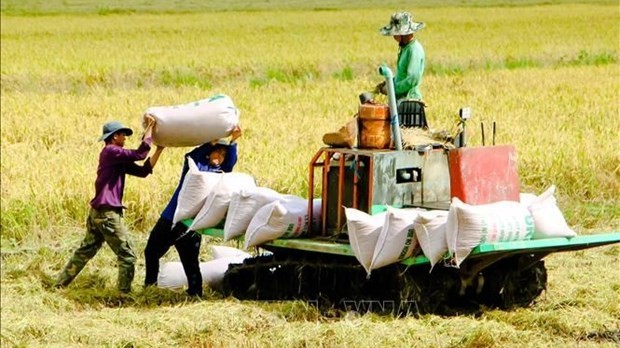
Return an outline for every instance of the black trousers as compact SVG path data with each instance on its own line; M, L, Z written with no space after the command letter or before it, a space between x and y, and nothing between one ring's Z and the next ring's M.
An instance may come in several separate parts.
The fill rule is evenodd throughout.
M159 259L174 245L178 253L186 275L188 280L188 288L187 293L192 296L202 296L202 276L200 271L199 258L199 253L201 241L201 236L197 233L193 231L187 231L187 227L182 223L173 224L172 222L164 218L160 217L156 224L150 233L148 241L144 251L146 266L145 286L154 285L157 283L157 278L159 270Z

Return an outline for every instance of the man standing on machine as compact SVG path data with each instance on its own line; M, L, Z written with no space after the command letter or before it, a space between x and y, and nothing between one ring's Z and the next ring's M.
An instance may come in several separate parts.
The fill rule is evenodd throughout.
M415 38L414 33L424 28L425 24L421 22L414 22L412 16L409 12L396 12L391 16L390 23L380 29L380 33L385 36L391 36L397 41L399 46L396 71L394 78L394 91L398 106L398 112L401 117L400 125L407 127L417 127L428 128L424 111L425 105L422 99L421 87L425 65L425 53L423 48L419 41ZM375 92L387 94L387 89L386 82L383 81L375 87Z

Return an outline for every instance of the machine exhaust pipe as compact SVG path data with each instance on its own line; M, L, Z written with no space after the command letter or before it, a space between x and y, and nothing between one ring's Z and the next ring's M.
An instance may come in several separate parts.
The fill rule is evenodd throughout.
M395 144L396 150L401 151L402 149L402 143L399 123L397 106L394 87L393 78L393 74L389 67L384 64L379 67L379 73L386 79L386 83L388 100L388 105L390 112L391 123L392 131L392 138Z

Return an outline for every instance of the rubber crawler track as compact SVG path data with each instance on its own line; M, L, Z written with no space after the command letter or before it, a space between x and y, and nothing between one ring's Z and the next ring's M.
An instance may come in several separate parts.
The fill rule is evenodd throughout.
M479 312L483 306L506 309L530 305L546 288L547 275L543 260L536 259L534 255L517 255L503 259L479 272L470 284L464 285L458 269L437 265L429 275L429 266L406 267L401 264L395 264L373 271L370 278L355 258L297 251L279 250L272 255L246 259L243 264L232 264L224 277L222 288L224 295L244 300L299 300L308 301L323 310L336 309L348 311L386 313L401 315L432 313L444 315Z

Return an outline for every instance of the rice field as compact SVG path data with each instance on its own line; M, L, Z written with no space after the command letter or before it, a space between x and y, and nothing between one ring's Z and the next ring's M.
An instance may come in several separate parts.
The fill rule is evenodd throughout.
M405 7L428 26L417 35L427 54L427 67L422 88L431 128L453 130L459 107L470 106L474 114L467 131L470 146L481 146L480 123L497 123L497 143L516 145L522 192L540 193L554 183L558 188L558 202L569 224L580 234L620 230L620 17L617 2L513 1L421 1L417 9L402 1L388 1L378 6L369 1L184 2L176 5L161 1L1 1L0 119L1 123L1 347L71 346L144 347L309 347L387 346L428 347L613 347L620 343L620 246L613 246L547 256L548 291L530 308L511 311L488 310L477 316L395 318L369 314L345 313L325 315L305 303L238 302L208 291L204 301L188 301L183 295L160 289L142 290L144 264L141 254L150 230L176 186L186 148L166 148L153 175L146 179L128 178L124 201L129 210L125 216L139 257L133 294L128 299L115 294L116 271L114 254L105 246L67 290L51 290L50 282L82 239L101 143L96 142L103 123L114 118L140 131L142 111L151 106L180 104L222 93L229 95L240 109L243 130L237 171L253 174L260 186L307 197L307 164L321 145L322 134L337 130L357 111L358 93L369 90L381 80L376 68L383 62L395 67L396 42L377 33L392 12ZM220 241L204 239L201 258L210 259L209 245ZM128 139L128 148L139 145L138 135ZM179 259L172 250L165 260Z

